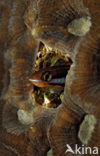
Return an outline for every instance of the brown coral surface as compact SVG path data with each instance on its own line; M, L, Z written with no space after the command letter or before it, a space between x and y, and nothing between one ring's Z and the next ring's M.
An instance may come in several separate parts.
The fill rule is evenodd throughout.
M44 156L48 155L57 156L71 156L75 154L66 152L67 148L66 145L69 144L74 149L76 144L81 147L83 144L92 148L94 147L98 147L98 156L100 155L100 0L34 0L1 0L0 3L0 156ZM58 50L70 57L73 63L67 75L64 91L64 96L61 105L56 108L45 108L34 101L33 90L33 86L29 79L33 72L37 53L39 50L40 41L47 47L50 47Z

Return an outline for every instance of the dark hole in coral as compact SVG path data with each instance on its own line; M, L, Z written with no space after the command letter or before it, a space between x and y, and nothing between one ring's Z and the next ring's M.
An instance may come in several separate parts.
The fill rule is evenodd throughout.
M72 61L70 57L66 57L65 54L64 54L59 51L54 49L50 49L44 45L42 44L44 43L40 43L39 52L38 50L37 58L35 66L35 70L38 71L52 67L56 68L58 66L68 66L69 64L69 69L70 71L70 67L72 63ZM40 105L44 106L45 107L54 108L58 107L61 103L63 96L64 86L60 89L59 89L55 87L54 88L46 87L45 88L43 87L34 86L34 90L33 95L36 102L37 103ZM50 72L46 71L47 72L44 72L42 76L42 80L49 82L52 78L52 76ZM66 74L65 77L66 79ZM58 74L59 76L59 73Z

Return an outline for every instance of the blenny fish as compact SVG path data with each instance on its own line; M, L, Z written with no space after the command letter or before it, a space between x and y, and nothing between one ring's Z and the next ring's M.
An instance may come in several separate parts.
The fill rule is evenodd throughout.
M34 85L40 87L47 87L52 88L63 89L64 87L66 76L68 72L69 68L70 70L70 65L66 65L68 66L54 66L50 67L37 71L36 72L32 74L31 78L29 79L32 83Z

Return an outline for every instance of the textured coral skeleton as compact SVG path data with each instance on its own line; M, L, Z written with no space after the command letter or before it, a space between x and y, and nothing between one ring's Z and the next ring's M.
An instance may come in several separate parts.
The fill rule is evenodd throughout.
M66 149L66 144L70 144L73 149L76 143L79 147L84 143L91 147L97 146L100 153L100 0L33 0L1 0L0 3L0 152L1 156L47 156L45 155L54 156L62 156L66 155L71 156L71 153L65 153ZM73 62L69 72L68 73L64 90L64 97L60 106L54 109L52 108L45 108L35 103L33 95L33 86L29 79L33 71L40 42L41 42L47 47L57 49L63 53L69 55ZM87 134L87 139L84 139L84 134Z

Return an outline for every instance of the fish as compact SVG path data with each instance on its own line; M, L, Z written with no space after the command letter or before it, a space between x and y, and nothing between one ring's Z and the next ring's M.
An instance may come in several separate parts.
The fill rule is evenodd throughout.
M56 66L48 67L35 72L35 73L32 74L29 80L30 82L31 80L32 84L38 87L46 87L58 89L63 89L64 87L65 82L67 73L68 73L69 68L70 70L70 65L68 64L69 65L64 66L66 65Z

